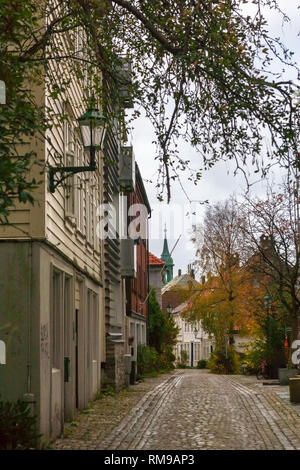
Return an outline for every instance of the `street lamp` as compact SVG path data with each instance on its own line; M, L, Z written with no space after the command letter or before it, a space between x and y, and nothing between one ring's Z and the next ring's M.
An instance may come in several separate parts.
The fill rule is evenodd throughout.
M85 149L90 151L90 166L96 166L95 157L95 151L102 148L105 137L106 132L105 121L105 117L99 112L97 108L91 107L84 114L78 118L83 144Z
M170 316L172 312L172 305L169 303L167 306L167 312L168 316Z
M191 367L193 367L194 359L194 343L195 342L191 341ZM197 339L198 329L195 327L193 331L195 339L195 340Z
M267 311L268 313L270 309L271 308L273 299L272 298L268 292L264 297L264 305Z
M49 171L50 177L50 192L54 193L57 186L61 183L71 174L75 174L80 172L95 171L97 168L95 156L96 150L102 149L106 132L106 118L92 105L83 115L78 118L78 121L81 133L84 149L89 151L90 155L90 162L88 166L71 166L51 167ZM56 172L60 174L60 178L55 179Z
M271 357L271 341L270 326L271 328L270 321L270 310L272 306L272 302L273 300L269 293L267 293L264 297L264 306L267 312L267 328L266 335L267 351L267 355L269 356L267 359L267 363L270 369Z

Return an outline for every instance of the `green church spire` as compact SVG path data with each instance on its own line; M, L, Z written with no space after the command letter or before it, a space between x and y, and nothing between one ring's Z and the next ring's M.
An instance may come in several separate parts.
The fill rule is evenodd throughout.
M165 235L163 249L163 251L161 255L161 259L165 262L165 267L163 272L164 274L163 279L163 283L164 285L171 281L173 278L173 269L174 263L169 251L167 239L167 230L165 225L165 231L164 229Z

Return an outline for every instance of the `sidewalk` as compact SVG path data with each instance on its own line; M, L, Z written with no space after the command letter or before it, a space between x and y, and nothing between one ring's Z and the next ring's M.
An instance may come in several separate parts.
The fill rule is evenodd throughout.
M241 383L242 383L253 388L261 391L262 389L265 392L269 391L277 394L283 401L294 409L300 417L300 404L295 404L290 402L289 385L263 385L263 382L269 382L266 380L257 380L255 376L242 376L232 376Z
M64 427L64 433L62 437L58 439L50 445L51 449L58 450L84 450L95 449L99 442L104 441L111 433L129 413L131 409L135 407L145 394L172 376L175 372L167 373L155 378L145 378L143 381L131 386L128 389L120 391L117 395L112 390L102 398L89 403L88 408L78 412L74 420L70 423L66 423Z
M162 375L156 378L149 378L117 394L110 393L90 404L88 408L78 413L76 420L65 426L64 436L51 445L53 449L94 450L92 449L135 450L145 449L152 450L184 449L197 450L283 450L300 449L300 405L290 404L288 386L271 385L265 386L253 376L231 375L215 375L206 370L185 369Z

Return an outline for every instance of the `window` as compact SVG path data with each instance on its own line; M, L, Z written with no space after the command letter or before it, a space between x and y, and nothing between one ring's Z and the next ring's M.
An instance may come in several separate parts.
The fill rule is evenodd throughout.
M92 232L93 222L93 212L92 208L93 206L93 202L92 185L90 184L90 180L92 179L91 175L90 178L86 180L86 191L85 198L86 206L85 210L86 216L86 233L87 241L92 244L93 240Z
M121 239L127 237L128 227L128 211L127 207L128 205L127 200L127 196L121 195L120 194L119 201L119 225L118 230L119 236Z
M82 56L83 48L83 34L82 27L81 29L78 25L75 30L75 32L74 51L77 56L80 57Z
M66 166L75 166L75 149L76 145L75 140L74 126L70 121L66 121L65 126L65 154ZM70 175L65 181L65 207L66 215L70 217L75 217L75 179L74 175Z
M0 340L0 364L5 365L6 363L6 346L4 341L2 340Z
M70 334L69 333L71 320L70 322L72 307L72 279L69 275L64 275L64 356L70 356L71 352Z
M61 364L61 357L62 353L61 348L61 335L62 327L61 323L63 315L63 307L62 300L63 296L62 289L62 273L58 271L54 270L52 278L52 287L53 291L52 298L53 304L52 302L51 329L51 352L52 368L60 369L62 365Z
M87 241L96 248L99 248L100 244L96 235L97 224L98 216L96 215L97 211L97 207L99 204L99 188L98 179L96 175L90 174L88 179L86 181L85 188L85 204L86 226L86 233Z
M91 193L92 197L91 202L91 219L92 223L91 230L91 242L95 248L96 242L95 244L96 238L96 219L97 199L97 187L96 182L97 180L95 175L93 173L92 180L92 184Z
M85 233L84 216L85 210L85 190L84 173L77 173L76 178L76 182L77 204L77 209L76 213L77 217L77 227L79 231L83 234ZM77 166L84 166L83 157L83 149L81 145L77 144L76 148L77 160Z
M87 293L87 301L88 313L87 317L88 323L88 335L89 339L88 358L88 362L97 360L97 344L98 322L97 296L93 291L89 289Z
M92 342L92 360L96 361L98 357L98 339L97 341L99 329L98 312L98 298L97 294L93 293L92 294L92 332L91 336Z
M140 344L141 343L140 330L140 325L138 324L136 324L136 330L137 344Z

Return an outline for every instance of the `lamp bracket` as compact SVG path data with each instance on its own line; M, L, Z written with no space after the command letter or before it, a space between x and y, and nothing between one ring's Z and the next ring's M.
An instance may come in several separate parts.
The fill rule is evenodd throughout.
M97 164L92 164L94 165L84 166L70 166L64 167L66 166L58 167L50 167L49 172L50 179L50 183L49 187L51 193L54 193L57 186L61 184L64 180L70 176L70 174L74 174L82 172L95 171L97 168ZM61 174L59 178L55 178L56 173L57 173Z

